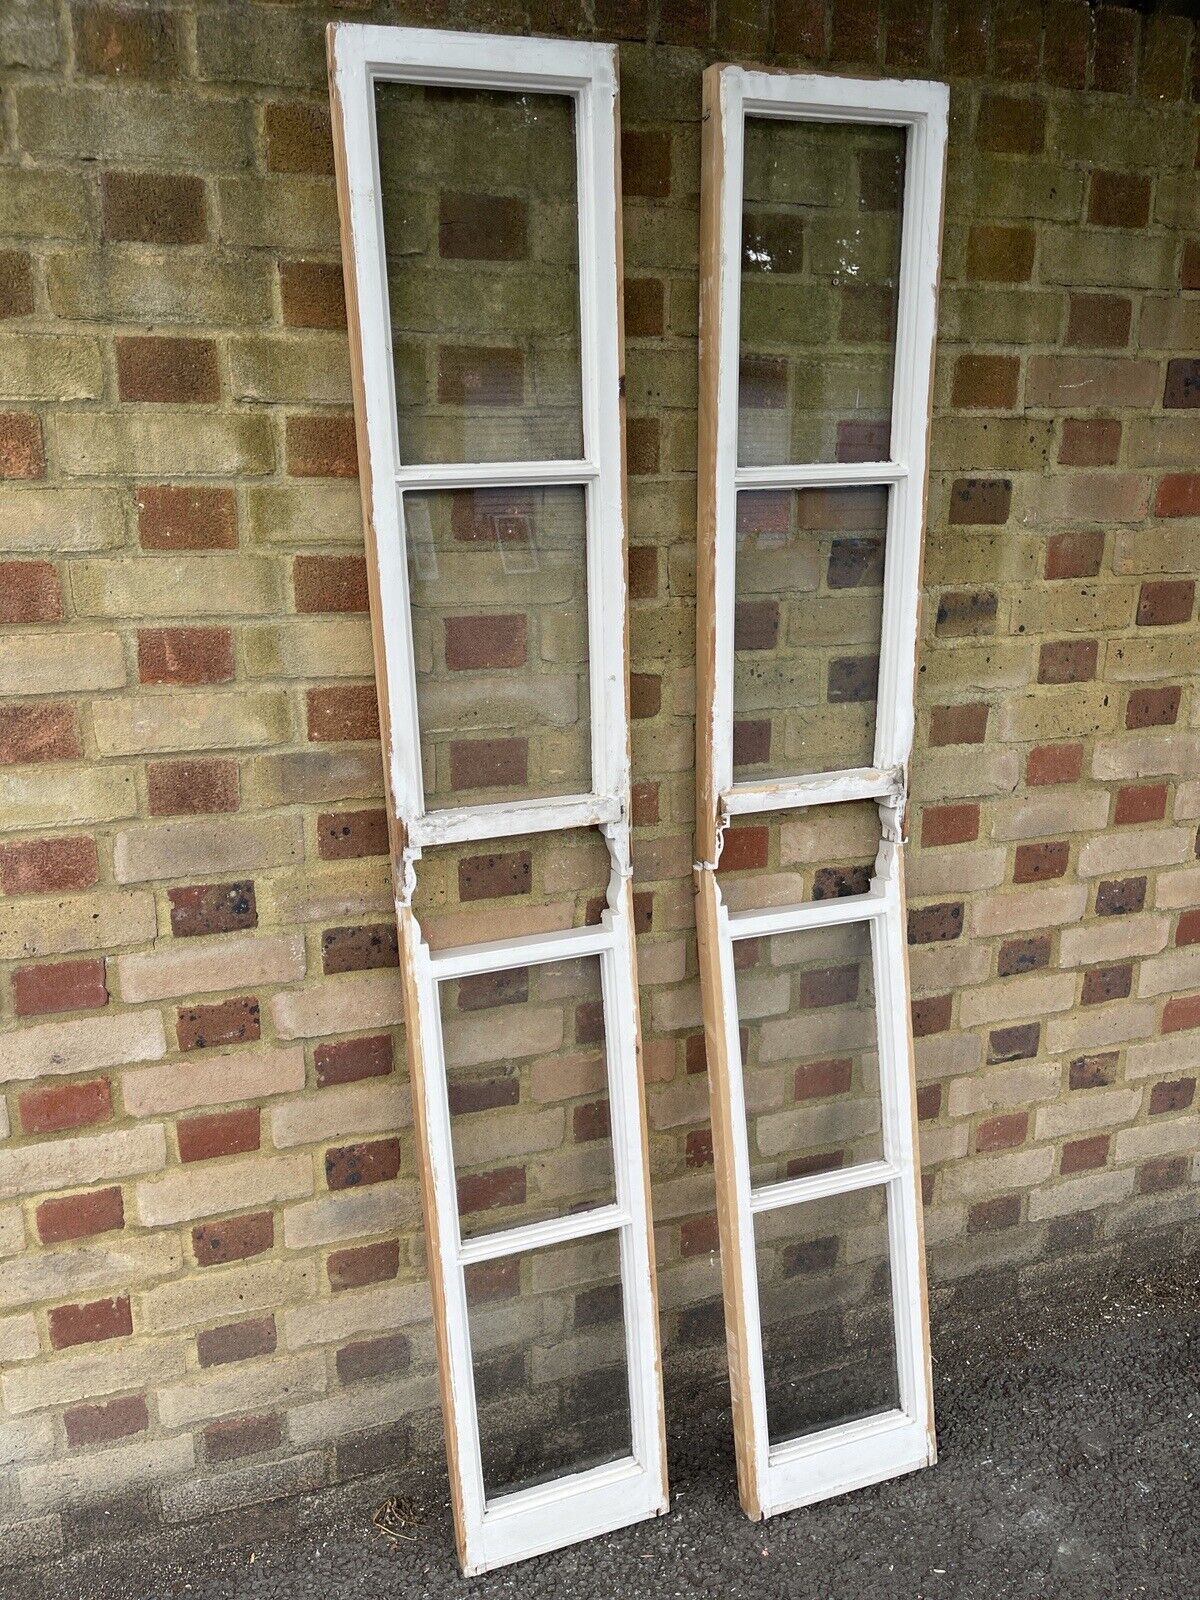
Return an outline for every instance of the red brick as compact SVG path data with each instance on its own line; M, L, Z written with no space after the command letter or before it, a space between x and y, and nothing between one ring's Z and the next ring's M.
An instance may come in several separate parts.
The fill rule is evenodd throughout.
M969 1234L998 1231L1019 1225L1020 1217L1021 1198L1019 1194L1011 1194L977 1202L969 1208L967 1218L967 1230Z
M521 667L526 664L528 654L527 619L524 614L457 616L445 619L445 658L449 671L474 671Z
M1136 66L1138 19L1135 13L1117 5L1103 4L1094 12L1095 30L1091 84L1092 88L1115 93L1128 93L1133 89Z
M1137 1185L1138 1192L1143 1194L1157 1193L1184 1186L1188 1179L1190 1160L1187 1156L1158 1158L1148 1161L1138 1168Z
M1069 863L1070 851L1069 841L1025 843L1016 848L1012 882L1019 884L1045 881L1063 876Z
M16 969L12 978L15 1015L23 1017L101 1008L109 1002L104 958L86 958L74 961L44 964Z
M1200 908L1194 908L1181 913L1176 931L1175 944L1180 947L1200 942Z
M397 1277L399 1269L399 1240L392 1239L365 1245L351 1247L332 1252L327 1259L327 1272L331 1290L337 1292L391 1280Z
M1132 988L1132 964L1127 962L1093 969L1085 973L1082 987L1081 1000L1082 1005L1103 1004L1115 999L1128 998Z
M103 172L100 179L103 235L109 240L166 245L184 245L204 242L207 237L206 190L203 178L174 174Z
M1000 410L1010 410L1016 407L1021 360L1016 356L989 354L963 354L955 363L952 398L954 408Z
M171 74L178 68L178 26L175 15L167 11L122 5L92 3L73 8L76 68L78 72L121 79L159 78Z
M374 684L362 684L309 689L306 696L307 737L310 742L378 741L380 734L377 696Z
M528 894L532 887L532 870L531 855L528 850L506 853L492 853L460 859L458 866L459 899L464 902L486 899Z
M576 1143L585 1143L609 1138L611 1134L609 1106L607 1100L598 1100L574 1107L572 1115L572 1137Z
M946 592L939 598L936 620L936 633L941 637L957 637L985 635L995 632L998 613L998 595L991 591Z
M1047 541L1045 565L1045 578L1055 580L1094 577L1100 572L1104 551L1104 533L1097 531L1065 533L1053 536Z
M685 1219L680 1226L680 1256L688 1260L698 1255L713 1254L719 1249L719 1228L715 1212L704 1216Z
M0 845L0 886L7 895L44 894L89 888L98 882L98 858L95 840L84 835L38 839Z
M236 548L238 543L236 503L233 489L227 488L161 485L139 488L136 495L139 541L144 549L174 551Z
M1003 480L960 478L952 483L949 520L952 525L1001 525L1008 520L1011 504L1011 482Z
M664 287L661 278L625 278L624 283L623 305L624 313L624 330L627 338L652 337L663 334L664 328Z
M482 1301L494 1301L514 1298L520 1292L520 1261L518 1256L468 1264L465 1268L464 1274L468 1294L472 1304Z
M385 1033L317 1045L314 1058L318 1087L324 1087L353 1082L368 1078L388 1075L393 1069L393 1050L391 1036Z
M65 1305L52 1308L48 1313L51 1349L59 1350L81 1344L100 1342L131 1335L133 1331L129 1296L125 1295L82 1304Z
M735 767L761 765L769 761L771 749L771 724L769 720L738 720L733 724L733 758Z
M954 940L962 935L964 908L961 902L939 904L917 910L908 910L908 944L921 944Z
M0 764L11 764L80 759L82 754L75 707L64 703L0 706Z
M649 719L655 717L661 709L662 679L660 675L648 673L631 673L630 678L630 715L633 720Z
M337 1350L335 1360L339 1380L343 1385L401 1373L407 1370L412 1359L408 1339L397 1333L353 1342Z
M201 1267L247 1259L269 1251L274 1245L274 1219L271 1212L264 1211L195 1226L192 1231L192 1247L197 1264Z
M1060 641L1042 644L1039 655L1038 683L1063 684L1091 681L1095 679L1098 654L1098 641L1094 639Z
M1098 884L1096 894L1096 910L1098 915L1125 915L1141 911L1145 903L1147 879L1143 876L1117 880L1105 880Z
M369 604L365 559L359 556L298 555L293 562L293 585L296 611L300 613L368 612Z
M528 740L522 736L513 738L454 740L450 745L451 787L457 791L498 787L523 788L528 784Z
M0 251L0 319L10 319L31 315L34 310L34 284L32 258L28 253L10 250Z
M1026 765L1026 783L1031 786L1053 785L1078 782L1082 772L1083 748L1082 744L1062 744L1037 747L1030 752Z
M632 784L631 807L631 819L634 827L652 826L660 822L660 798L659 783L650 781L643 781Z
M1166 815L1167 789L1165 784L1154 785L1126 786L1117 792L1113 821L1117 824L1133 824L1161 820Z
M1170 626L1190 621L1194 605L1195 583L1191 580L1166 580L1142 583L1140 592L1136 620L1139 626Z
M1110 1144L1110 1135L1104 1134L1085 1137L1068 1142L1063 1146L1059 1171L1064 1175L1103 1167L1107 1162Z
M118 1397L110 1401L84 1404L72 1407L64 1412L64 1422L68 1446L73 1449L111 1442L145 1431L149 1425L149 1417L145 1395L138 1394Z
M398 1139L392 1138L353 1144L327 1150L325 1156L325 1171L327 1184L331 1191L368 1185L392 1180L398 1175L400 1160L400 1144Z
M671 134L665 130L637 130L626 128L621 131L621 183L624 194L641 198L664 199L669 196L671 187Z
M1168 363L1163 403L1167 409L1194 408L1200 405L1200 358L1172 358Z
M1151 179L1144 175L1093 169L1089 181L1087 221L1094 225L1105 227L1145 228L1149 220Z
M458 1211L464 1215L523 1203L526 1197L526 1174L524 1168L511 1166L480 1173L460 1175L457 1180Z
M1119 456L1122 428L1120 420L1108 418L1066 418L1063 423L1063 431L1058 461L1065 466L1092 467L1116 464Z
M342 268L338 264L300 260L286 260L278 263L282 319L285 326L337 330L343 329L348 325Z
M934 1121L941 1115L942 1085L934 1083L918 1087L916 1098L918 1121Z
M266 1453L278 1447L283 1437L283 1424L280 1415L270 1414L226 1418L210 1423L203 1429L202 1438L204 1459L211 1465Z
M922 847L946 846L974 841L978 836L980 815L978 802L925 807L922 813L921 834Z
M1152 1086L1149 1105L1149 1115L1163 1115L1187 1110L1192 1106L1195 1095L1195 1080L1191 1078L1159 1081Z
M42 479L45 475L45 454L40 418L33 414L16 412L0 412L0 479L19 480Z
M99 1078L86 1082L31 1089L22 1093L18 1099L22 1127L27 1134L56 1132L82 1127L109 1120L112 1114L111 1088L108 1078Z
M327 975L345 972L394 967L399 963L397 926L393 923L328 929L322 933L321 943L323 971Z
M1001 78L1016 81L1035 82L1039 74L1041 50L1042 20L1040 4L1000 5L993 10L993 59L995 72Z
M989 1118L980 1124L976 1132L975 1146L977 1153L986 1153L1015 1148L1024 1142L1027 1134L1029 1115L1027 1111L1003 1113Z
M858 998L860 975L858 964L853 962L833 967L808 970L797 975L794 981L795 1003L798 1008L803 1009L850 1005Z
M1168 1000L1164 1006L1160 1027L1163 1034L1189 1030L1200 1027L1200 994L1184 996L1176 996Z
M359 474L354 419L352 415L293 415L286 418L285 443L288 474L293 477L352 478Z
M261 1036L259 1003L255 997L240 997L181 1009L177 1016L177 1031L180 1050L190 1050L255 1040Z
M853 1064L850 1058L832 1058L808 1063L797 1067L794 1078L794 1095L797 1100L814 1099L823 1099L848 1093L851 1089Z
M177 937L189 937L251 929L257 926L257 911L254 883L250 880L226 884L171 887L167 891L170 907L171 931Z
M444 192L439 195L438 253L444 259L503 261L523 260L528 254L528 209L524 200L508 196L479 193Z
M197 1355L200 1367L207 1368L231 1363L273 1353L277 1344L277 1333L273 1314L203 1329L196 1334Z
M1069 1071L1069 1087L1072 1091L1111 1086L1116 1079L1119 1056L1115 1051L1081 1057L1071 1060Z
M631 476L656 476L660 470L660 421L656 416L627 417L625 435L625 455L627 472Z
M440 404L454 407L519 406L524 400L524 358L520 349L467 345L449 345L440 347L438 354L437 398Z
M210 339L157 336L118 336L115 341L118 398L125 402L195 404L217 402L221 399L217 347Z
M914 1000L911 1005L912 1030L915 1038L925 1037L948 1031L951 1021L953 995L948 994Z
M386 812L380 807L359 810L322 813L317 820L317 834L318 852L321 859L334 860L388 855L389 841Z
M147 767L147 782L150 816L166 816L236 812L240 802L238 767L236 761L223 759L150 762Z
M729 872L766 867L768 861L769 841L769 828L757 825L732 828L725 833L719 865L721 872Z
M0 561L0 623L9 624L35 623L60 620L63 614L61 587L58 570L52 562L40 560L20 561Z
M1000 977L1012 976L1043 968L1049 965L1051 957L1051 940L1049 934L1007 941L1001 945L997 959L997 972Z
M989 707L982 703L944 706L931 708L928 744L935 747L950 745L981 744L985 741L989 711Z
M1040 1023L1029 1023L993 1030L988 1036L988 1063L992 1064L1036 1057L1040 1042Z
M691 1130L688 1134L685 1143L685 1166L690 1170L704 1170L712 1167L714 1162L713 1144L711 1127Z
M1155 514L1164 517L1200 517L1200 473L1176 473L1164 476L1160 483L1155 500Z
M139 681L144 684L196 685L229 682L234 676L233 630L225 627L155 627L138 629L137 646Z
M1032 228L977 224L971 227L968 235L967 272L969 278L977 281L1013 283L1028 282L1032 276L1035 242L1035 236Z
M1200 289L1200 240L1185 240L1181 269L1181 287L1185 290Z
M232 1154L254 1151L260 1149L260 1114L257 1107L193 1117L177 1122L177 1136L180 1159L186 1163L211 1159Z
M292 102L273 102L264 109L264 129L267 151L267 166L270 171L332 176L334 171L334 158L330 114L322 107Z
M501 971L463 977L457 983L457 1004L460 1011L488 1010L498 1007L525 1003L529 997L529 971L527 967L516 967Z
M982 149L1001 154L1037 154L1043 150L1045 141L1045 105L1041 101L986 92L981 98L976 129L976 142Z
M1070 348L1110 349L1124 348L1128 345L1132 320L1132 302L1128 296L1113 294L1072 293L1069 299L1068 324L1064 342Z
M116 1186L47 1200L37 1206L36 1217L38 1235L44 1246L75 1239L90 1237L122 1229L125 1223L122 1190Z

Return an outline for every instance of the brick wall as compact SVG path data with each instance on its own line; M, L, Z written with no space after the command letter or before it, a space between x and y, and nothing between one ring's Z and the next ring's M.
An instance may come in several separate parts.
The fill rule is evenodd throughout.
M0 818L0 1440L5 1559L23 1559L90 1525L58 1514L79 1500L133 1500L177 1520L401 1460L435 1395L383 820L321 30L331 14L622 38L637 904L661 1289L668 1356L719 1338L718 1278L691 890L696 274L701 66L717 57L948 77L954 90L908 883L927 1217L936 1299L999 1266L1012 1283L1075 1250L1117 1251L1196 1215L1195 1029L1200 1026L1200 709L1194 689L1200 424L1200 242L1191 24L1111 6L851 0L693 4L303 6L190 4L128 7L11 0L0 20L4 81L0 197ZM541 1200L597 1148L594 1019L580 972L555 992L455 997L474 1193L485 1204ZM451 850L424 863L421 906L440 942L594 917L605 869L594 840ZM837 892L873 854L872 818L821 813L733 830L722 876L730 900ZM529 578L501 637L455 631L430 595L429 669L578 672L577 640L551 631ZM520 1334L540 1318L539 1358L552 1375L561 1308L527 1271L474 1286L495 1326L489 1395L529 1377ZM809 506L784 525L822 533L821 598L870 612L876 524ZM863 1057L785 1076L789 1119L847 1095L827 1142L869 1136L847 1109L872 1067ZM432 767L450 788L520 783L522 751L491 729L492 748L458 768L451 736ZM538 1052L496 1072L470 1041L530 1015L541 1016ZM844 1217L816 1239L774 1241L783 1275L828 1270ZM428 222L442 259L471 262L464 209L451 195ZM748 653L773 640L769 583L742 620ZM460 359L436 370L440 404L479 382ZM517 253L508 212L483 219ZM853 734L853 693L830 701ZM537 1099L552 1059L558 1103ZM430 528L454 542L454 507ZM588 1305L607 1306L603 1262ZM570 760L551 740L532 760Z

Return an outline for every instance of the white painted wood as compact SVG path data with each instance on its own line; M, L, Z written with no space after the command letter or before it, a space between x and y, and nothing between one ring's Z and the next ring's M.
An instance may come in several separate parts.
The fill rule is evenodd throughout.
M738 1272L726 1271L726 1318L749 1370L741 1374L749 1417L749 1437L739 1440L739 1482L750 1514L769 1515L923 1466L935 1460L930 1385L902 881L901 830L914 725L913 690L948 103L945 85L756 72L729 66L719 70L720 171L703 174L721 196L719 244L701 270L716 287L717 325L701 331L717 350L714 391L701 394L701 404L715 407L715 459L709 466L714 491L715 673L712 704L698 707L700 726L709 736L717 815L699 820L720 838L730 816L873 799L879 804L882 838L868 894L764 910L727 911L715 886L715 930L701 923L700 939L716 939L716 993L705 994L710 1035L722 1038L728 1062L726 1100L713 1124L725 1128L732 1181L721 1191L723 1245L741 1256ZM898 319L889 461L737 467L737 422L744 131L746 114L808 120L889 124L907 129ZM828 773L797 773L754 783L734 783L732 756L736 518L737 491L850 485L888 486L888 518L875 749L872 767ZM751 1183L733 950L737 939L868 922L875 984L883 1149L881 1160L755 1188ZM871 1188L885 1192L900 1408L770 1447L766 1408L754 1227L757 1214ZM696 871L715 873L716 862L699 862Z
M393 864L410 988L408 1022L423 1112L419 1149L426 1179L435 1302L445 1305L438 1337L456 1529L465 1572L479 1573L667 1510L660 1358L640 1077L629 838L630 782L626 704L626 594L618 302L617 81L613 46L336 23L329 29L331 85L344 155L339 171L339 200L353 245L346 267L357 299L362 380L356 402L370 468L368 514L374 534L380 604L375 620L377 667L392 730L386 757L389 797L402 845ZM583 449L578 461L406 464L400 458L375 121L374 85L383 80L570 95L574 101L578 206ZM579 484L585 495L592 787L590 794L427 811L424 799L403 510L406 494L448 489ZM600 960L616 1197L610 1205L463 1239L459 1218L438 985L459 977L585 955ZM619 1461L488 1500L484 1489L464 1272L472 1264L608 1233L619 1245L633 1448ZM422 850L431 846L591 826L604 832L613 868L601 925L432 952L410 907Z

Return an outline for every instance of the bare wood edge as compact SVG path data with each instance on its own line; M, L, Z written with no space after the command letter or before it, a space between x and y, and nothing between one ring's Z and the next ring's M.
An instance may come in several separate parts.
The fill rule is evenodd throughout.
M670 1510L661 1326L649 1160L649 1133L636 948L632 878L623 879L624 914L629 932L628 945L634 1003L632 1019L636 1069L636 1091L641 1132L642 1177L645 1199L647 1245L653 1325L655 1371L657 1378L657 1424L660 1442L662 1514ZM613 45L614 201L615 275L617 300L617 345L619 384L620 492L622 511L622 539L621 558L626 590L623 639L626 716L626 771L631 773L631 611L628 564L630 542L626 442L627 405L625 371L623 239L619 54ZM627 824L632 849L632 780L630 775L625 799Z
M697 512L697 551L696 806L696 860L715 864L720 831L713 761L713 721L717 682L716 634L717 417L721 331L721 219L724 184L724 137L721 113L721 64L714 64L704 71L700 203L699 271L700 275Z
M457 1403L451 1372L444 1279L433 1175L427 1155L430 1143L425 1090L421 1008L413 964L421 933L412 909L399 903L404 891L403 854L408 835L397 811L392 780L393 749L386 654L373 507L373 479L370 459L355 251L351 214L350 184L336 56L337 22L326 28L327 58L341 248L349 338L349 348L374 663L384 764L384 783L393 886L396 894L400 966L404 997L405 1035L433 1317L457 1558L464 1571L467 1565L466 1524L462 1492L462 1466L458 1450Z
M739 1211L733 1155L734 1132L730 1120L730 1084L733 1067L729 1059L725 1010L727 999L722 981L717 888L714 871L697 868L697 934L708 1075L725 1322L739 1500L745 1514L754 1521L763 1518L762 1491L758 1478L749 1377L757 1353L749 1348L745 1319L745 1262L740 1244Z

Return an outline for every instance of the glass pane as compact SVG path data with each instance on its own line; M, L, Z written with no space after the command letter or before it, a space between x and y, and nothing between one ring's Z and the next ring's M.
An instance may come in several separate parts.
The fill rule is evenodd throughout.
M428 809L591 792L591 770L587 627L585 490L576 486L540 489L435 491L404 494L424 787Z
M485 1493L487 1499L632 1455L632 1438L618 1236L614 1233L566 1243L466 1268L468 1311Z
M610 1129L600 957L520 967L441 983L440 996L461 1229L465 1238L614 1202L615 1182Z
M384 82L375 86L381 194L396 383L401 460L406 464L570 458L582 456L580 331L574 103L570 97Z
M743 200L738 465L755 465L888 459L905 154L905 130L894 127L752 118L746 120Z
M738 781L811 774L873 764L888 496L886 486L742 492L737 504L734 650L734 773Z
M838 927L772 935L734 942L736 989L741 1036L751 1182L753 1186L883 1158L873 966L869 923L861 922Z
M894 1329L885 1189L875 1188L755 1215L755 1232L769 1443L773 1445L900 1406Z

